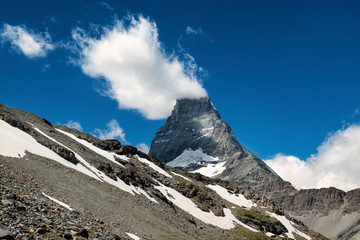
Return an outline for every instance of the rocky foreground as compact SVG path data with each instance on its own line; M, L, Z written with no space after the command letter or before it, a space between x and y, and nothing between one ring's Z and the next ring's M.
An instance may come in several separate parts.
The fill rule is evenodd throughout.
M70 239L117 240L124 239L106 230L108 227L104 222L91 216L87 216L76 211L72 211L58 204L44 196L41 192L41 187L31 175L0 164L0 199L1 197L0 209L1 222L0 229L0 239Z

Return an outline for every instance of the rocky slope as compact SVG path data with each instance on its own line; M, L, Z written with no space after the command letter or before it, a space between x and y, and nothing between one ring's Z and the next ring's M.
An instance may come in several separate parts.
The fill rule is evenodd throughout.
M347 192L334 188L323 188L321 189L306 189L298 191L296 194L284 197L277 200L278 204L289 214L293 217L302 221L314 230L323 234L332 239L359 239L360 235L360 189L357 189Z
M268 239L272 236L279 239L286 237L294 239L324 239L324 237L309 230L303 225L284 216L282 211L271 201L222 180L208 178L198 173L188 173L174 169L130 146L126 146L115 140L100 140L88 134L62 126L55 126L41 117L16 109L10 109L0 104L0 200L0 239L151 239Z
M335 188L302 190L298 191L289 183L284 181L262 161L240 144L236 139L229 125L222 121L219 113L208 98L199 99L184 99L178 100L171 115L163 126L157 132L151 144L150 155L163 161L171 166L192 172L199 172L210 177L217 177L253 191L260 195L271 199L293 217L301 220L309 227L333 239L339 238L348 239L355 236L359 236L360 202L359 190L350 191L346 193Z

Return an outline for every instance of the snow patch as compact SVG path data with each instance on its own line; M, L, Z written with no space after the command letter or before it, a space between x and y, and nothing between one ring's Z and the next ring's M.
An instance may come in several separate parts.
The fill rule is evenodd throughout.
M191 164L200 164L206 162L218 162L220 158L210 156L203 152L204 151L200 148L196 150L188 149L184 150L183 153L171 161L166 164L172 167L186 167L190 165Z
M173 172L171 172L172 174L180 177L188 181L192 182L193 181L188 178L180 174Z
M285 233L289 239L290 238L295 239L293 233L295 233L308 240L311 240L311 237L310 237L304 233L300 231L295 228L294 229L293 223L284 216L281 216L274 213L269 212L265 212L268 214L272 217L277 219L279 221L287 228L288 232L289 233Z
M115 156L123 160L128 161L128 159L126 156L115 154L116 153L106 151L95 146L91 143L90 143L85 140L77 138L76 136L63 130L57 129L56 130L73 139L79 143L83 145L96 153L106 158L116 164L122 166L120 163L115 160Z
M141 240L141 238L134 234L130 233L126 233L128 236L134 240Z
M153 186L157 189L170 201L178 207L183 210L187 212L196 218L204 222L204 223L213 225L223 229L229 229L233 228L237 225L240 225L252 231L257 232L257 230L243 223L237 219L232 213L230 209L225 208L223 209L225 216L223 217L217 216L212 212L207 212L203 211L194 203L188 198L184 196L180 193L172 188L166 186L160 183L159 182L159 186Z
M194 171L191 172L193 173L199 173L203 175L208 177L212 177L216 176L220 174L226 169L225 164L227 162L223 161L225 162L214 163L216 164L210 163L209 163L205 166Z
M73 211L73 209L67 204L63 203L63 202L56 199L52 197L51 197L43 192L41 192L44 196L60 205L61 206L71 211Z
M141 162L146 164L153 169L161 174L165 175L167 177L172 178L172 176L164 170L152 162L144 158L142 158L138 156L137 157L140 162Z
M238 194L230 193L227 189L222 187L218 185L207 185L207 187L215 191L219 196L228 201L238 206L250 209L257 206L257 204L245 198L242 194Z

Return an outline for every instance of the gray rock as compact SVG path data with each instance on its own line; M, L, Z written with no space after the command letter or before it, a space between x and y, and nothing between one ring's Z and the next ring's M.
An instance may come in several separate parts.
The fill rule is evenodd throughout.
M4 199L0 202L2 202L2 204L6 206L13 205L13 201L7 200L8 199Z
M9 240L15 239L14 238L8 229L4 226L0 224L0 239Z

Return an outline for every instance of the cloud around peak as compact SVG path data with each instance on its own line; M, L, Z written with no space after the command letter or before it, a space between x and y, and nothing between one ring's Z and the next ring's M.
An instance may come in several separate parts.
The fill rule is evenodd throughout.
M78 47L79 59L78 63L81 67L83 72L93 78L101 79L105 79L108 88L104 91L107 96L117 101L120 109L134 109L138 111L147 119L162 119L169 116L178 98L198 98L207 96L207 92L202 86L198 74L199 69L193 58L188 56L182 60L174 53L170 55L165 52L163 44L158 40L158 32L156 24L149 19L142 16L131 16L125 20L117 20L113 26L109 27L105 27L103 33L99 36L91 36L82 29L79 28L73 29L72 36Z
M15 26L10 25L5 23L0 31L0 35L3 43L9 42L16 51L23 54L28 58L45 57L49 51L53 50L55 47L51 42L51 37L47 32L41 33L35 33L31 30L27 30L26 27L20 26L19 25Z
M360 181L359 177L360 167L359 163L360 159L360 125L354 124L337 131L329 135L325 141L317 148L317 153L310 156L305 162L294 156L289 156L281 154L277 154L274 158L265 160L265 162L285 180L290 182L296 187L302 189L310 188L335 187L347 191L360 187Z

